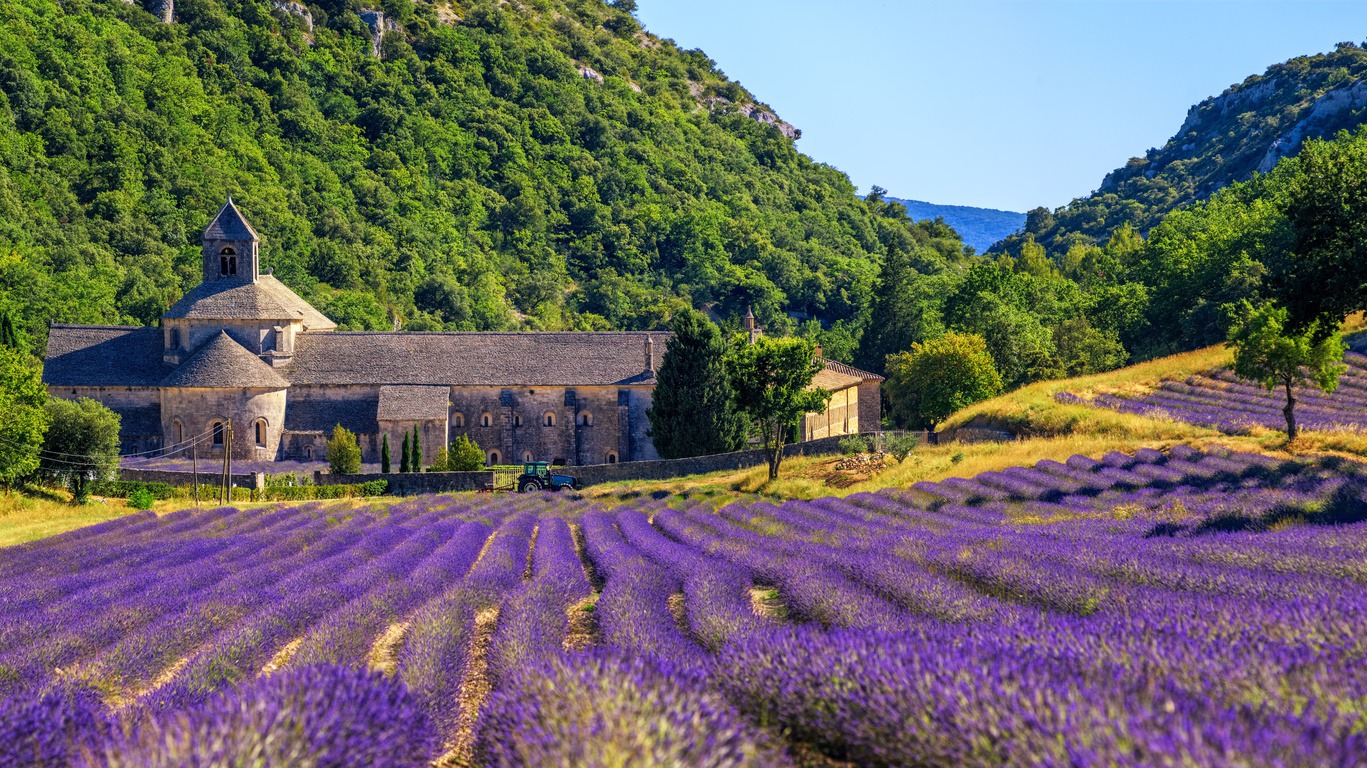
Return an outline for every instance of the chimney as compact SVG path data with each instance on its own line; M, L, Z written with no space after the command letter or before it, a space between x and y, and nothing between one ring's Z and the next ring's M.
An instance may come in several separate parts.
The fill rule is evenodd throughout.
M647 333L644 343L644 350L645 372L653 376L655 372L653 353L653 339L651 335Z
M815 355L817 359L824 359L822 346L818 343L815 347Z

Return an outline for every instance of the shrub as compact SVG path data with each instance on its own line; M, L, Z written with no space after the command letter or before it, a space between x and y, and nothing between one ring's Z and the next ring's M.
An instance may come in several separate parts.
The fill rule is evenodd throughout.
M885 446L886 452L892 455L899 463L903 461L912 453L919 443L919 435L912 433L904 433L888 439Z
M483 469L485 460L483 449L473 440L465 435L459 435L451 444L448 454L447 471L476 471Z
M136 509L143 510L151 509L156 499L153 493L145 487L140 487L128 495L128 505Z
M353 433L338 424L334 428L331 440L327 440L327 458L332 474L354 474L359 472L361 457L360 448Z

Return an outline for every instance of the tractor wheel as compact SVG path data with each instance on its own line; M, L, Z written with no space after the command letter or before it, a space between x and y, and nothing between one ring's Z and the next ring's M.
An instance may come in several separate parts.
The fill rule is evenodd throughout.
M519 493L536 492L541 490L540 484L534 480L524 480L519 484L518 489Z
M570 487L566 485L553 485L551 491L557 493L564 491Z

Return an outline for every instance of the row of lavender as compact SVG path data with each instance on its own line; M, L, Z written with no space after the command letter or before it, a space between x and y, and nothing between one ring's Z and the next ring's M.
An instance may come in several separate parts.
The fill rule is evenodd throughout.
M1183 382L1165 380L1152 393L1137 397L1098 395L1089 401L1067 392L1060 392L1055 396L1060 402L1094 404L1127 413L1167 418L1215 428L1227 434L1242 434L1254 426L1281 430L1285 425L1285 395L1283 391L1270 392L1238 377L1230 370L1218 369L1206 375L1191 376ZM1367 356L1349 351L1344 358L1348 367L1335 393L1328 395L1316 389L1294 388L1297 420L1303 428L1321 430L1357 430L1367 425Z
M49 765L210 765L249 753L309 765L418 764L462 752L486 765L610 764L781 765L813 751L861 765L1366 765L1362 626L1367 618L1367 504L1356 466L1178 449L1055 462L840 499L715 506L691 500L629 502L611 508L556 496L474 500L436 497L379 510L301 508L270 513L226 511L128 519L0 552L0 694L0 745L17 744ZM578 633L595 647L567 653Z

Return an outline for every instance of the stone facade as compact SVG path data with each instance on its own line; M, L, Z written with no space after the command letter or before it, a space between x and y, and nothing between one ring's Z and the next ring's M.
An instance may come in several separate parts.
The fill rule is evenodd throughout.
M668 333L356 333L335 331L337 326L259 266L259 236L229 199L203 236L203 282L169 309L158 328L58 325L51 327L43 378L53 396L98 399L122 415L123 453L161 451L164 455L189 458L191 448L206 461L223 455L230 425L234 459L322 461L332 429L339 424L356 434L366 463L378 462L385 435L396 466L404 437L417 429L425 461L459 435L467 435L481 446L489 464L514 464L532 460L569 465L600 465L659 459L649 438L647 413ZM877 428L877 413L867 411L870 385L876 410L878 377L830 362L815 383L834 392L829 410L804 419L804 440ZM760 333L749 316L751 339Z

